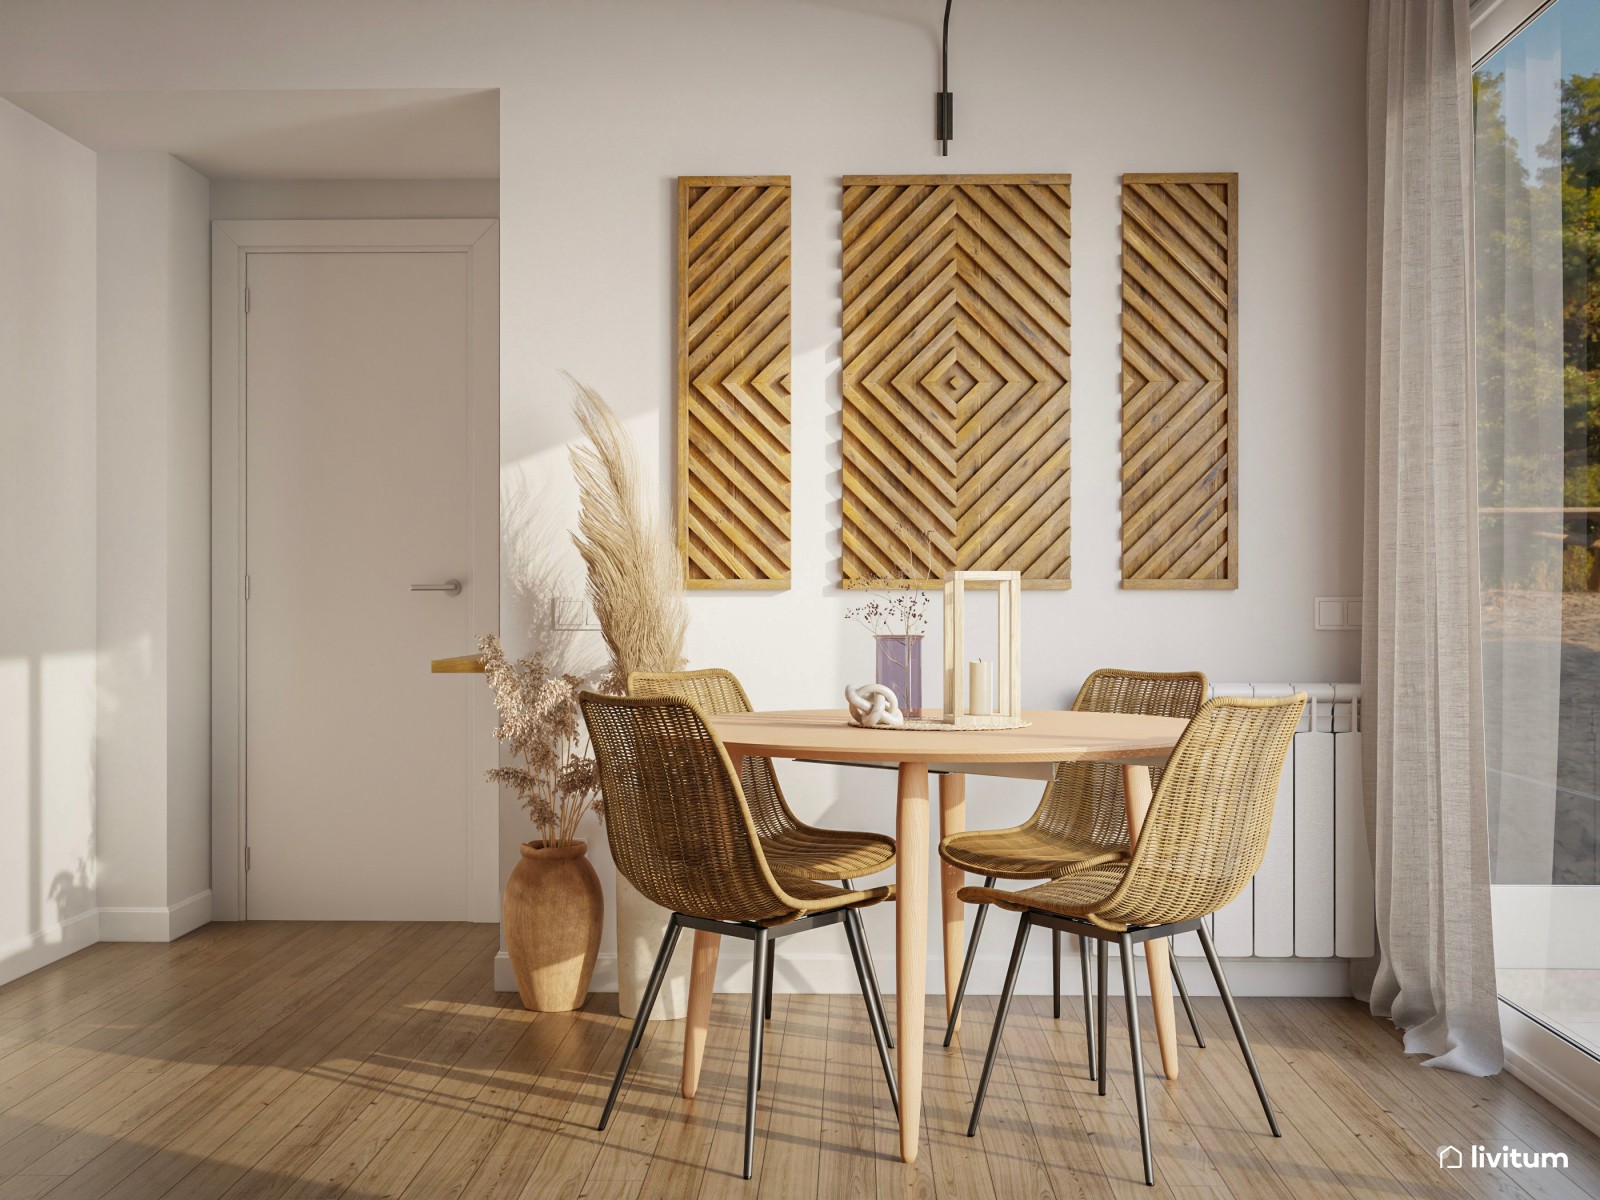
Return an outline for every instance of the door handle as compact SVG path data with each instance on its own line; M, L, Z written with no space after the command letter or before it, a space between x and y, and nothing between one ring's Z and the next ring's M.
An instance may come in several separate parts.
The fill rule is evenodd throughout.
M415 592L444 592L453 596L458 595L462 592L463 586L459 580L453 578L441 583L426 583L410 585L410 591Z

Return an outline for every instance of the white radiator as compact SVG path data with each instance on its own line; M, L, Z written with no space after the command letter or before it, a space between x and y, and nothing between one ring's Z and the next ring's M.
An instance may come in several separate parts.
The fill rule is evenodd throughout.
M1216 684L1212 695L1271 697L1305 691L1309 701L1282 775L1268 851L1254 880L1235 901L1215 915L1211 929L1219 955L1231 958L1365 958L1374 952L1373 886L1361 786L1359 685L1352 684ZM1198 956L1202 953L1197 936L1190 934L1178 939L1177 953Z

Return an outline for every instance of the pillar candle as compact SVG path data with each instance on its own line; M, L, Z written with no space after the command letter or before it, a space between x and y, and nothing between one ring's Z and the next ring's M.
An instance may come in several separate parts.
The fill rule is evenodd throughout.
M993 714L994 664L983 660L974 660L969 663L969 696L968 711L971 716L988 716Z

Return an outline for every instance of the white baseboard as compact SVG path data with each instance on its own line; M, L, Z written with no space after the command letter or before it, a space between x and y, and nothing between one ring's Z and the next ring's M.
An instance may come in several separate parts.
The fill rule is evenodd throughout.
M116 942L171 942L211 921L212 892L207 890L174 905L166 907L100 907L100 940Z
M1503 1002L1500 1009L1507 1070L1591 1131L1600 1136L1600 1062Z
M1346 997L1351 994L1346 959L1223 959L1230 988L1237 996L1313 997ZM781 993L852 994L858 987L852 962L847 954L785 954L781 948L777 957L774 990ZM1050 956L1042 944L1024 962L1018 985L1019 994L1050 994ZM979 953L969 991L975 995L996 995L1003 981L1007 958ZM751 983L748 955L733 952L719 961L717 988L718 992L747 992ZM1215 996L1217 992L1204 959L1181 959L1185 981L1193 995ZM611 993L617 989L616 954L600 953L590 990ZM509 958L503 949L494 959L494 985L498 992L516 991ZM886 995L894 991L895 973L893 956L878 956L874 965ZM927 994L943 994L943 962L935 955L928 964ZM1070 995L1079 988L1079 969L1074 956L1063 962L1063 989ZM1112 954L1112 994L1121 995L1120 971Z
M93 909L0 947L0 986L68 956L100 940L100 915L98 909Z

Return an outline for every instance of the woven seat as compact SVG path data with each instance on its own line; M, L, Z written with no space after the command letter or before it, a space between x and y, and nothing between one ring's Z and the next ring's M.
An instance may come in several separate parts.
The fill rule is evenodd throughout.
M879 833L825 829L802 823L788 807L770 758L751 756L742 760L741 784L768 862L776 874L815 880L850 880L879 872L894 865L896 847L893 838ZM631 672L626 684L630 697L669 697L691 701L705 714L749 713L754 710L737 677L723 668L676 672Z
M974 1136L1031 927L1072 931L1097 940L1101 985L1099 989L1099 1091L1106 1095L1106 977L1109 941L1118 941L1146 1183L1154 1182L1133 964L1134 944L1188 932L1198 935L1274 1136L1281 1134L1204 920L1239 895L1259 868L1267 847L1283 765L1306 701L1303 693L1284 699L1217 698L1206 702L1194 716L1166 766L1130 859L1092 867L1016 892L987 887L961 889L961 900L1006 908L1022 914L968 1130Z
M768 862L752 811L725 748L694 702L672 698L617 698L584 691L579 699L596 757L607 837L618 872L645 897L672 914L599 1124L605 1130L659 992L682 929L750 940L754 945L751 1038L747 1083L744 1176L752 1174L756 1093L762 1064L762 1008L771 962L768 950L774 940L831 924L844 926L892 1101L898 1103L897 1087L885 1037L887 1024L863 960L864 935L857 910L890 897L889 887L857 888L779 875Z
M969 831L945 836L938 847L942 860L951 865L984 877L989 887L998 879L1021 880L1051 879L1125 859L1128 845L1126 802L1121 765L1092 762L1059 763L1035 812L1020 825L1006 829ZM1073 710L1191 719L1206 696L1207 680L1201 672L1153 673L1101 668L1087 678L1074 701ZM955 999L951 1006L944 1044L952 1043L987 911L980 909L972 930ZM1061 1017L1061 938L1055 937L1052 944L1053 1012ZM1087 948L1080 942L1079 949L1084 1001L1087 1010L1091 985ZM1090 1078L1097 1070L1091 1017L1085 1027ZM1176 976L1197 1042L1204 1043L1179 972ZM1153 783L1159 783L1160 770L1152 770Z
M957 893L962 903L993 904L1013 912L1042 911L1063 916L1085 916L1098 908L1123 880L1129 864L1123 859L1088 868L1035 887L1019 891L1012 891L991 887L964 887Z
M1128 838L1121 767L1115 763L1076 762L1059 764L1035 812L1020 825L1006 829L971 831L946 836L940 843L940 856L952 865L985 876L1018 880L1050 879L1094 862L1110 861L1126 855ZM1089 676L1074 701L1073 711L1193 718L1207 692L1207 677L1197 672L1163 674L1101 669ZM1160 770L1152 770L1153 783L1159 782Z
M1125 857L1125 847L1111 848L1088 841L1075 840L1046 833L1036 828L1020 827L1003 831L980 831L971 836L956 835L941 842L940 853L945 862L970 872L988 877L1021 880L1049 879L1097 864L1116 861Z

